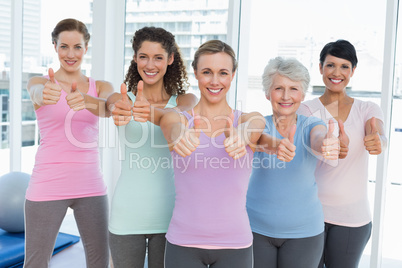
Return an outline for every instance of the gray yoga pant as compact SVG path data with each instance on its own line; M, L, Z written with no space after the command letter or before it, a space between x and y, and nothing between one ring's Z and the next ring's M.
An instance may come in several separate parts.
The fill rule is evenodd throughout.
M252 246L242 249L203 249L191 247L185 247L172 244L167 241L165 257L165 268L207 268L205 267L214 268L253 268L253 259Z
M166 240L165 233L155 234L121 235L117 235L109 232L110 248L112 257L112 261L115 268L132 268L137 267L141 268L144 267L146 252L148 253L148 268L164 268L164 256Z
M318 268L323 268L325 263L325 268L357 268L358 266L365 247L371 236L372 222L368 224L360 227L348 227L325 223L325 243L323 257Z
M98 196L94 197L89 197L63 200L35 202L26 200L25 205L25 253L24 268L43 268L48 267L55 243L60 227L68 208L72 208L77 225L85 251L87 268L107 268L109 264L108 229L108 205L107 196Z
M324 233L312 237L293 239L283 239L273 238L256 233L253 233L254 239L253 245L254 249L254 268L270 268L274 267L279 268L291 268L298 267L313 268L318 266L323 251L324 239Z

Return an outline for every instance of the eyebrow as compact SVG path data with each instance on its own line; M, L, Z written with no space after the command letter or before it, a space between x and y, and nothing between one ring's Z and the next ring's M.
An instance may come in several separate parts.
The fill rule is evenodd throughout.
M339 64L346 65L351 65L350 61L345 60L348 62L341 63ZM326 61L327 65L328 63L332 64L335 64L335 62L331 61Z
M200 70L202 71L207 70L211 71L211 68L207 67ZM229 72L229 69L224 69L226 68L218 70L220 71L224 71Z
M73 46L78 46L79 45L80 46L84 45L82 43L78 43ZM67 45L67 46L70 44L64 43L60 43L60 45Z
M141 52L137 54L141 55L149 55L147 53ZM161 54L157 54L153 56L159 56L163 57L165 55Z

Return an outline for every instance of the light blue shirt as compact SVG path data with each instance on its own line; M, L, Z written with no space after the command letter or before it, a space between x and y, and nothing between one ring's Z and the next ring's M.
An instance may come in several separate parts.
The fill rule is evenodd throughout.
M267 236L275 238L301 238L315 236L324 231L324 221L322 207L317 194L317 187L314 174L317 161L317 157L311 152L310 139L310 133L313 128L318 125L326 125L323 121L317 118L298 115L297 120L297 129L294 138L294 142L296 146L296 154L294 158L291 162L284 162L280 160L274 155L270 155L263 152L255 152L253 162L253 170L251 175L247 197L247 210L249 215L252 231ZM283 138L276 129L272 120L272 116L266 116L266 126L264 132L281 139Z
M131 120L129 124L118 127L121 152L120 154L121 166L121 172L112 200L109 227L109 231L118 235L162 233L166 233L170 222L173 210L175 197L174 178L174 173L171 155L167 143L159 126L157 126L149 122L142 123ZM177 106L176 101L177 95L172 95L165 108ZM136 97L129 91L128 95L134 103Z

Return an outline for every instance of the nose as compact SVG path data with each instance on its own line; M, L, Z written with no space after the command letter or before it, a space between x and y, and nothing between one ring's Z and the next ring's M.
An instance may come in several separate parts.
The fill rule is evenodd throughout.
M283 90L282 99L286 100L289 99L290 93L288 89L284 89L286 90Z
M340 68L334 68L333 74L336 76L340 75L340 72L341 74Z
M74 53L73 49L69 49L67 57L68 56L70 58L74 58Z
M153 68L155 64L154 63L152 59L149 59L146 64L146 67L150 69Z
M218 77L217 75L213 75L211 80L211 84L215 85L218 84L218 80L219 82Z

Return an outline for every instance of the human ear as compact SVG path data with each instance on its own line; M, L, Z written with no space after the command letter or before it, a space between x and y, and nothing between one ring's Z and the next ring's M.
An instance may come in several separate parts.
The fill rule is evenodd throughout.
M174 54L173 52L169 58L168 65L171 65L174 61Z
M351 78L354 74L356 67L357 66L353 67L351 76L350 76Z

